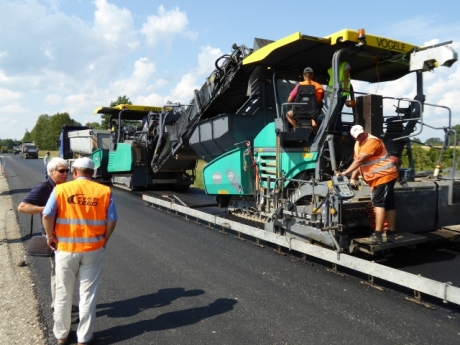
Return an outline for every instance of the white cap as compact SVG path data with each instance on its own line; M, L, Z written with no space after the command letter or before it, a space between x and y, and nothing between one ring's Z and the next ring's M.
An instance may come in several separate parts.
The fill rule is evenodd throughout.
M353 137L354 138L356 139L357 138L359 134L364 133L364 130L362 126L360 125L355 125L351 128L350 132Z
M94 170L94 162L90 159L86 157L82 157L84 158L80 158L76 159L72 165L75 168L91 169Z

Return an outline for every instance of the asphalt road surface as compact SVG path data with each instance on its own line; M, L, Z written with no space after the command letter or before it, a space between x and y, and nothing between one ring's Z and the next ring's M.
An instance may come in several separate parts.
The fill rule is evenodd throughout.
M139 194L113 188L119 219L117 227L107 247L98 296L97 318L95 332L98 344L293 344L460 344L460 307L452 305L444 305L438 300L429 300L437 309L433 310L405 301L411 292L391 285L383 292L360 284L361 276L351 274L341 277L327 271L327 265L293 255L281 256L268 247L258 248L250 241L243 242L196 223L146 206ZM432 250L427 255L415 251L408 255L408 264L399 259L388 261L390 265L427 276L430 271L440 279L447 277L458 280L458 253L455 248L445 251ZM10 154L3 159L15 208L32 187L43 179L43 160L26 160ZM47 326L49 342L53 344L51 302L49 283L50 266L47 258L31 258L31 267L39 300L41 320ZM24 240L29 233L30 217L19 213L18 217ZM39 232L39 219L35 216L35 231ZM429 255L435 256L430 264Z

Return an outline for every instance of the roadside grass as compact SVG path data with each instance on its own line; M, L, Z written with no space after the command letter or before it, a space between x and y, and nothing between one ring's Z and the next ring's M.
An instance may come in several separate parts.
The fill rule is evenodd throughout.
M43 158L48 151L50 152L50 158L60 157L59 156L59 152L57 151L45 150L40 150L38 156L39 158Z
M199 159L201 160L198 160L196 169L195 174L196 172L196 177L195 181L193 185L195 188L204 189L202 178L202 171L204 167L205 167L207 163L203 160ZM188 171L188 173L191 173L191 171Z

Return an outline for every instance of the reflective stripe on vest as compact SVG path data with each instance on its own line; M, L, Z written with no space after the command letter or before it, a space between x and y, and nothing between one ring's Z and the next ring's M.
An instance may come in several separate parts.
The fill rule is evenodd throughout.
M106 225L106 221L104 220L95 220L77 219L57 218L55 222L60 224L75 225L83 225L98 226L102 226Z
M106 217L111 195L110 188L86 179L80 179L74 181L56 186L55 191L58 207L58 211L55 228L58 241L57 249L68 252L86 252L96 250L102 247L105 243L105 234L107 221Z
M57 238L59 242L72 243L95 243L100 241L104 239L104 236L98 236L96 237L89 238L85 237L80 238L72 237L55 237Z
M363 163L362 164L361 166L366 166L371 164L375 164L380 162L388 158L389 157L388 153L387 155L377 159Z
M377 156L370 156L365 162L361 164L360 168L361 174L366 182L374 180L389 174L396 171L396 167L390 159L387 151L384 145L382 140L370 134L369 134L366 140L378 140L382 145L382 152ZM358 140L354 146L355 157L359 156L359 152L360 146Z
M339 82L341 86L342 90L344 87L344 77L345 67L347 63L348 62L341 62L339 66ZM334 86L333 83L333 76L332 67L328 69L329 78L329 82L328 86L332 88ZM348 96L349 94L349 92L347 90L346 92L342 92L342 96ZM351 73L349 76L349 83L348 87L350 90L351 86L351 82L350 84L351 78Z

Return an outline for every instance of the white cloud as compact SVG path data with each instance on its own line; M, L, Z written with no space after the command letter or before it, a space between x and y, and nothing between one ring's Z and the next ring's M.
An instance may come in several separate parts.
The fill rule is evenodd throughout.
M9 102L13 100L17 100L21 98L22 96L23 95L19 92L14 92L10 90L0 88L0 98L2 101L3 102Z
M143 105L158 106L163 106L168 101L165 97L158 94L152 93L152 94L144 96L139 96L134 98L133 100L133 104Z
M0 88L7 77L15 81L10 80L9 86L25 91L41 90L54 84L69 86L73 88L87 81L108 82L120 68L127 53L139 47L139 43L131 14L127 9L120 9L104 0L96 0L94 3L96 7L93 23L84 21L74 16L68 16L62 12L52 11L35 1L31 0L26 2L8 2L2 6L3 19L0 23L0 39L2 43L2 72L0 76ZM57 76L58 80L53 80L53 76ZM17 83L22 78L23 82ZM39 79L34 82L29 81Z
M62 102L62 97L58 94L51 94L46 96L45 101L50 104L60 104L58 103Z
M200 88L198 87L196 75L189 73L184 75L181 80L171 92L170 94L171 98L170 101L175 102L187 103L193 96L193 90Z
M7 114L7 117L12 119L14 118L9 115L11 114L21 114L26 113L29 111L28 110L17 104L9 104L11 105L2 106L0 109L0 114Z
M149 46L154 46L158 44L162 41L168 44L173 41L174 38L179 35L193 40L197 38L198 33L192 30L187 29L188 23L188 19L185 12L181 12L178 7L174 7L172 10L168 11L161 5L157 11L157 15L148 16L147 21L142 26L141 33L145 35L146 41Z
M193 91L200 88L204 83L206 78L215 68L215 62L219 57L223 55L222 51L219 49L206 46L201 48L198 58L198 66L183 76L181 80L171 92L170 95L172 102L188 103L193 96Z
M198 56L198 60L199 64L195 74L200 77L207 76L214 70L215 66L215 61L224 54L219 48L213 48L209 46L204 46L206 47L201 47L200 52Z
M97 105L105 104L118 96L110 93L120 89L110 90L110 86L125 73L126 67L130 72L134 65L125 63L126 55L139 48L139 42L130 11L110 4L105 0L97 0L93 3L94 15L93 20L85 21L74 15L67 15L59 10L59 0L48 0L44 3L33 0L2 2L2 20L0 24L0 40L2 44L0 55L1 66L0 75L0 108L8 114L20 113L23 120L11 130L4 132L0 127L0 138L11 135L15 138L22 138L26 127L32 129L39 115L45 113L52 115L61 112L68 112L70 116L78 121L83 122L86 116L93 121L99 121L100 117L93 117L92 112ZM145 69L135 67L136 80L144 75L151 75L151 71L143 64Z
M126 78L119 79L109 85L109 89L111 90L113 94L118 94L129 95L138 94L149 88L149 83L153 78L156 71L155 64L146 58L141 58L134 63L134 69L131 75Z
M120 9L116 5L110 4L105 0L96 0L94 3L98 9L95 11L93 32L97 35L100 35L107 41L111 43L116 44L120 47L125 46L131 49L135 49L140 45L135 36L133 19L130 11L124 8Z

